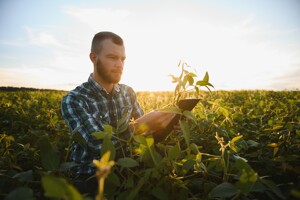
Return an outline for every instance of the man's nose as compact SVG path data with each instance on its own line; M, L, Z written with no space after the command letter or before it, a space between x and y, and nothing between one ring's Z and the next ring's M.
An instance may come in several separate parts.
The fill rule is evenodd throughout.
M124 64L124 61L122 59L118 59L116 65L118 68L123 68Z

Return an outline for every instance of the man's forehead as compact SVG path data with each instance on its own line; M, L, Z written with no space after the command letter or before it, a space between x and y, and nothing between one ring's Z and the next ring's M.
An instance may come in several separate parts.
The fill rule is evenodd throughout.
M112 42L114 41L108 40L104 40L102 43L102 47L101 49L107 53L118 54L123 53L121 54L125 54L125 49L124 45L119 45Z

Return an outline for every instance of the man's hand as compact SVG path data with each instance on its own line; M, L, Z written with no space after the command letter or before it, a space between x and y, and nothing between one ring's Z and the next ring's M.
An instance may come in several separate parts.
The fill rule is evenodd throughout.
M137 134L143 134L147 135L162 129L166 128L167 126L175 116L177 114L171 113L163 112L155 110L146 114L134 121L134 123L131 127L134 133Z

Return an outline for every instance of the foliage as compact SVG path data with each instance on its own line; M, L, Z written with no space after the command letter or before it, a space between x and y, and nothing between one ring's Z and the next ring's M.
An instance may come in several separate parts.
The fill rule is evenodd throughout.
M123 140L122 133L124 129L121 125L117 127L106 126L105 132L94 133L95 137L102 138L104 149L100 152L103 156L107 151L111 152L110 158L114 163L105 179L104 196L108 199L286 199L299 199L300 185L299 175L300 169L299 149L300 145L300 91L258 91L220 91L187 93L182 96L194 95L201 100L192 113L193 117L180 121L181 130L175 130L163 142L156 144L151 136L132 135L128 140ZM76 164L68 162L69 148L72 141L83 142L78 134L74 134L71 138L67 127L60 113L60 103L62 96L67 92L43 91L21 92L0 92L0 188L1 198L10 199L42 199L89 199L95 197L86 197L80 194L73 186L73 180L67 170ZM161 108L173 100L174 94L170 92L137 92L137 98L145 111L155 108ZM119 146L114 145L113 141L119 141Z
M179 61L178 67L181 67L181 72L179 76L177 77L173 75L169 75L172 77L172 81L173 83L177 83L174 92L174 100L173 104L176 105L182 97L182 96L191 91L194 91L196 96L198 96L200 92L200 87L202 86L206 87L209 91L211 91L209 87L214 87L209 81L209 76L207 71L204 76L203 80L194 81L196 77L197 78L196 74L191 72L186 69L190 67L187 63Z

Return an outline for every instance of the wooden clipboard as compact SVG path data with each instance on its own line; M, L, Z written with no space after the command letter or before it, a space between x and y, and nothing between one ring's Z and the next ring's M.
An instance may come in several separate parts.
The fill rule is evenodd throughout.
M165 139L170 133L173 129L173 128L178 122L180 118L180 114L177 114L171 121L167 126L165 129L152 133L154 138L155 143L157 143ZM195 107L200 100L201 99L193 98L189 98L187 99L183 99L178 102L177 106L181 109L185 111L185 110L190 111Z

